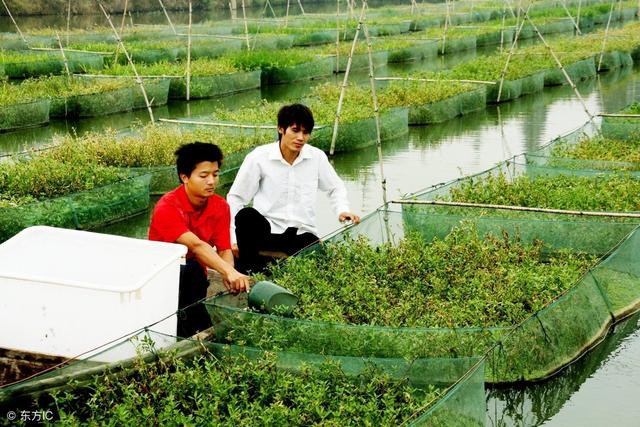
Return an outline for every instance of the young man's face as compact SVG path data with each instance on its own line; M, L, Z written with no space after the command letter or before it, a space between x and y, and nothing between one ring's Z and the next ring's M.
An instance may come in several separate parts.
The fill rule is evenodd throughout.
M296 124L293 124L285 129L281 128L278 128L278 132L282 135L280 142L281 149L292 152L299 153L310 137L310 133L303 127Z
M181 180L186 186L186 191L192 196L200 198L207 198L214 194L218 182L219 168L218 162L203 161L197 164L190 176L185 175L181 175Z

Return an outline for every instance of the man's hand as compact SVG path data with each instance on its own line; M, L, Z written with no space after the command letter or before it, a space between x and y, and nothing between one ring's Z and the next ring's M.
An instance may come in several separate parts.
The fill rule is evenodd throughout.
M237 293L245 291L248 292L250 291L250 281L249 277L245 275L240 273L236 269L232 269L224 278L224 283L228 290L234 293Z
M339 221L341 222L350 221L354 224L358 224L360 221L360 217L357 215L353 213L349 212L343 212L339 214Z
M233 244L231 248L233 256L236 258L239 258L239 249L237 244Z

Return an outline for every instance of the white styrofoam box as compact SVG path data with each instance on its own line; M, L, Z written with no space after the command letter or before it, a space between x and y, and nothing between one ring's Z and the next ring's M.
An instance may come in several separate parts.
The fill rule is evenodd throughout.
M86 358L96 353L94 349L138 330L175 313L177 309L180 265L186 250L186 246L96 233L43 226L27 228L0 245L0 347L59 356ZM153 326L154 330L171 335L176 335L176 315ZM135 356L130 349L127 354L105 353L107 361Z

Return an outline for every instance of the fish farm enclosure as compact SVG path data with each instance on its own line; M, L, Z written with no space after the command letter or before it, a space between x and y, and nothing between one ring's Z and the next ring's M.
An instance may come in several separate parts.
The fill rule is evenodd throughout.
M237 425L534 426L638 425L640 385L640 71L640 2L636 0L402 0L380 1L354 0L101 0L88 10L80 0L59 0L48 15L35 15L25 2L5 0L0 10L0 254L35 225L89 231L119 243L121 236L147 240L151 213L159 197L178 186L174 152L183 143L200 141L217 144L225 154L217 192L224 197L248 152L277 138L276 115L281 106L299 101L312 109L316 124L308 143L323 150L346 185L351 209L363 217L359 224L340 225L325 194L316 200L320 242L252 277L275 282L298 296L292 313L278 306L269 315L251 307L245 294L221 293L213 274L209 297L197 303L205 308L214 327L189 338L168 332L182 313L173 311L117 339L88 336L82 354L67 355L11 347L18 330L4 323L0 335L0 425L24 425L37 420L67 424ZM6 298L11 266L0 258L0 311L16 310ZM65 301L69 327L96 319L78 319L83 298Z

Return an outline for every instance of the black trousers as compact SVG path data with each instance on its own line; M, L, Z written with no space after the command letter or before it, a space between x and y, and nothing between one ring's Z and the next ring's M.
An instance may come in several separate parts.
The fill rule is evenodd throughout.
M181 266L179 286L178 318L177 327L177 335L181 337L190 337L199 331L209 328L212 324L209 316L203 304L197 304L191 307L187 307L199 300L206 297L209 282L206 274L202 266L194 259L189 259L186 264Z
M290 227L280 234L272 233L270 224L266 218L255 209L251 207L242 208L236 215L235 220L237 242L239 251L239 257L236 268L246 274L261 272L266 272L268 264L275 259L260 255L260 251L282 252L290 256L304 248L318 242L318 237L312 233L297 234L298 228Z

